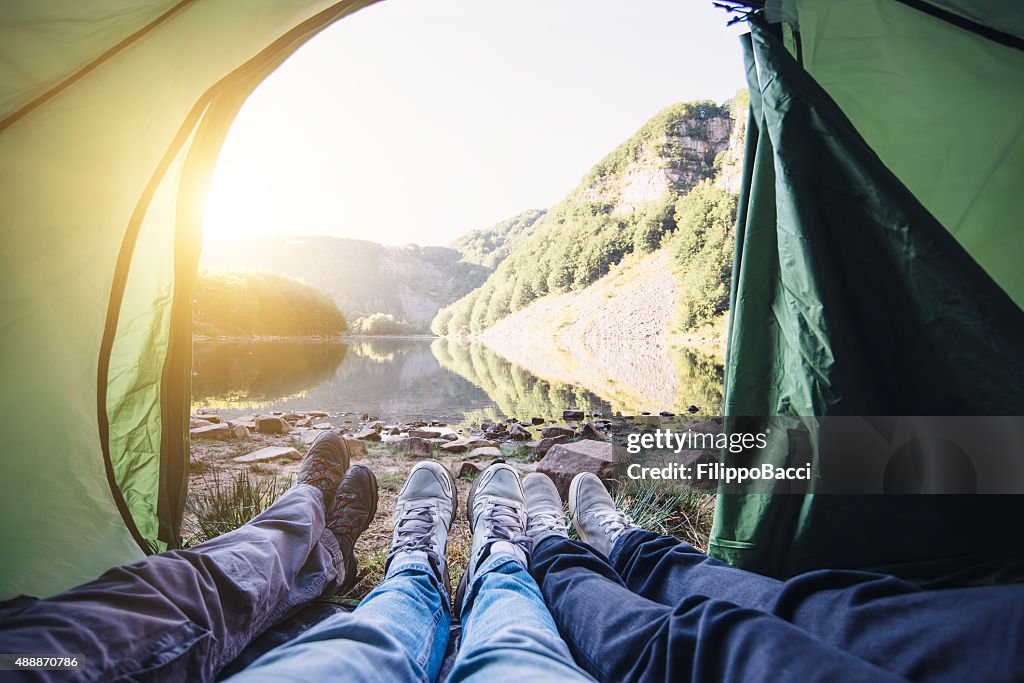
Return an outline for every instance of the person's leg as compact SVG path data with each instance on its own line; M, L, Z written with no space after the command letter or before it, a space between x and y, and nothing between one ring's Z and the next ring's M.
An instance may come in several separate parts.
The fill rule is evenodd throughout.
M792 624L769 614L694 594L673 607L653 602L630 591L603 557L584 544L553 532L541 538L534 550L532 569L557 626L581 665L599 680L618 681L714 680L719 681L897 681L905 679L825 643Z
M977 677L976 661L989 660L988 671L997 680L1024 680L1024 659L1021 638L1006 634L1020 634L1020 614L1024 614L1024 585L926 591L889 575L857 571L825 570L807 573L784 582L735 568L710 558L678 540L630 527L627 519L615 507L599 479L582 476L575 481L569 500L574 522L584 538L608 554L608 562L628 589L656 602L673 607L697 594L758 610L783 618L823 641L897 673L918 680L960 680ZM922 629L927 629L928 637L921 638Z
M507 464L497 464L490 467L477 479L469 496L468 511L474 534L473 550L457 602L462 621L462 642L448 681L556 681L592 680L574 661L567 645L560 636L536 583L527 571L529 540L525 533L526 519L525 495L517 472Z
M299 483L248 524L193 548L162 553L130 565L113 568L95 580L48 599L19 598L0 607L0 651L64 653L80 655L84 664L74 672L38 672L37 679L100 681L147 675L183 680L208 681L258 633L286 615L292 609L334 587L342 577L343 559L337 540L325 526L324 490L334 493L348 464L347 451L336 435L311 446Z
M398 497L393 544L384 581L368 595L352 613L334 615L292 640L268 652L230 679L234 683L253 683L257 681L313 681L337 679L360 681L433 681L438 675L446 648L451 620L444 556L448 530L454 517L455 493L453 482L442 466L430 461L415 465Z

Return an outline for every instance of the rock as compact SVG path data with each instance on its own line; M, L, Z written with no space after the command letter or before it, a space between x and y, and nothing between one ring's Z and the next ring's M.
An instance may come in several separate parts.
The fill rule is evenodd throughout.
M495 442L484 439L474 438L462 438L446 443L440 447L442 451L459 453L478 448L490 447L494 447L498 446Z
M403 437L396 444L399 449L411 452L419 457L430 458L433 454L434 444L425 439L417 437Z
M314 440L318 437L321 432L314 430L309 430L302 433L300 437L304 445L308 446L312 444Z
M582 472L591 472L602 477L611 469L615 461L612 443L604 441L583 440L578 442L556 445L552 447L538 464L536 470L549 476L555 484L563 500L567 499L569 486L574 476Z
M663 417L675 417L675 414L672 412L666 411L663 411L659 412L659 415Z
M701 409L697 406L695 405L692 405L688 406L687 411L691 414L693 414L699 411Z
M291 412L286 412L280 416L287 421L296 421L304 418L307 416L303 413Z
M240 439L249 439L251 435L249 429L242 425L238 425L230 426L229 424L233 437Z
M328 430L333 429L333 425L328 422L320 422L312 425L312 428L316 430Z
M255 419L256 430L260 433L267 434L285 434L292 430L291 425L280 416L270 415L261 415Z
M223 422L214 410L200 408L196 412L192 417L205 420L215 424Z
M423 427L421 428L413 429L408 432L409 437L414 437L427 439L438 438L442 438L446 440L453 440L459 438L456 432L446 427Z
M320 418L327 417L328 413L323 411L315 410L313 411L305 411L305 414L311 417L316 418Z
M224 424L210 424L208 425L190 429L190 435L194 438L205 438L221 440L230 440L233 436L230 425Z
M368 451L364 442L346 434L343 438L349 449L349 454L352 459L359 458L363 458L368 455Z
M525 444L526 448L537 458L541 458L554 446L559 444L568 442L569 437L564 435L549 437Z
M381 433L384 427L384 423L380 421L374 421L365 425L366 428L372 429L378 433Z
M580 421L584 419L584 411L577 409L572 409L570 410L563 410L562 416L563 420L574 421Z
M518 423L511 426L508 433L509 438L516 441L527 441L532 439L532 435L529 429Z
M477 475L482 471L481 467L475 463L466 461L461 462L453 465L450 471L455 478L468 477L468 476Z
M542 437L549 438L559 436L564 436L568 438L575 436L575 430L571 428L560 426L551 426L545 427L541 430Z
M371 428L364 428L351 435L353 439L364 441L379 442L381 438L380 434L375 430Z
M587 422L581 426L580 435L583 439L602 441L606 440L605 436L591 423Z
M232 459L235 462L245 463L262 462L280 458L301 459L301 456L297 450L291 447L272 446L263 448L245 455L239 456Z
M255 420L251 420L239 418L239 419L228 420L227 424L232 427L240 426L244 427L249 430L255 431L257 427Z
M545 419L542 417L536 417L536 416L531 418L531 424L537 426L545 423Z
M484 458L500 458L504 455L500 448L492 446L477 447L470 451L466 457L471 459Z
M401 434L401 429L396 426L387 427L383 430L386 435L392 436Z
M193 429L214 424L213 422L201 418L191 417L190 420L190 429Z
M304 428L308 428L312 427L314 421L312 417L307 417L296 421L296 427Z

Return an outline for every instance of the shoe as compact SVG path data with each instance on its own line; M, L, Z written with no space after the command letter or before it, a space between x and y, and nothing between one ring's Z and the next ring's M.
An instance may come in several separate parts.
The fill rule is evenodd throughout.
M553 534L568 537L568 527L561 499L556 487L550 478L545 474L534 472L524 477L522 481L527 507L527 520L526 535L532 539L534 545L544 537Z
M456 487L454 480L444 467L433 461L423 461L414 466L399 494L396 506L392 547L385 566L385 574L395 561L401 563L419 560L432 566L446 593L451 589L445 557L448 534L457 509Z
M513 557L526 569L533 541L525 534L527 519L525 493L517 471L508 464L498 463L490 466L475 480L468 495L467 512L473 537L469 561L456 594L455 613L460 615L465 594L484 561L495 554L505 554Z
M375 476L368 466L357 464L350 467L341 481L327 515L327 527L338 541L344 560L344 577L338 591L345 592L354 585L358 572L358 564L354 552L354 548L359 536L368 528L376 514L378 501L378 484Z
M322 491L325 510L329 510L336 492L349 465L350 459L348 447L340 435L332 431L325 431L314 440L302 462L296 481L300 484L309 484Z
M592 473L587 472L576 475L570 484L568 502L571 520L582 539L604 555L608 556L614 543L623 532L636 527L631 519L623 512L615 507L613 500L600 478Z

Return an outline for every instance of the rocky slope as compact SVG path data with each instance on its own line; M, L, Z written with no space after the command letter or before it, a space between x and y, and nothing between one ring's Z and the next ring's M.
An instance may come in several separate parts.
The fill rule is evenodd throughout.
M728 160L735 120L728 106L705 102L674 104L653 117L636 134L605 157L584 178L578 187L533 226L528 236L518 241L507 257L481 286L439 312L431 326L436 335L479 335L510 314L543 297L583 289L597 280L631 253L649 253L660 245L664 236L676 230L676 202L702 181L712 179Z

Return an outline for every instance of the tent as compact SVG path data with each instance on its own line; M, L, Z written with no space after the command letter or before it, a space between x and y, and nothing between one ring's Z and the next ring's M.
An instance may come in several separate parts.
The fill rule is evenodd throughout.
M23 593L47 596L97 576L110 567L177 544L187 473L191 351L191 290L197 267L204 196L221 141L244 99L283 60L323 28L366 5L372 0L92 0L83 3L16 0L0 8L0 202L4 235L0 429L4 437L0 498L1 598Z
M751 109L737 232L726 368L725 414L732 419L753 416L810 416L827 419L846 416L1024 416L1024 228L1021 224L1019 191L1024 169L1024 7L987 0L935 1L853 0L837 3L794 0L765 4L744 40ZM883 495L827 495L814 485L801 494L729 493L718 497L710 554L735 565L782 578L823 567L883 570L923 583L944 585L1024 580L1024 541L1018 523L1024 507L1021 496ZM1018 432L1009 443L1018 463L1024 458L1024 437ZM812 456L823 467L831 454L818 449Z
M244 99L278 64L317 32L374 0L92 0L88 3L11 0L0 11L0 192L4 236L0 427L5 439L0 487L0 599L20 593L47 596L94 577L108 568L177 544L187 476L191 290L197 263L203 200L219 145ZM948 351L970 362L956 387L971 412L1021 414L1022 242L1012 191L1024 168L1022 53L1024 11L994 0L852 0L842 3L775 0L754 17L748 51L753 121L740 214L726 402L731 415L857 413L874 406L888 411L946 409L928 399L922 359L889 383L862 369L908 360L895 334L840 336L847 329L823 312L814 330L803 324L834 293L828 268L885 261L886 286L908 287L899 307L871 319L856 303L881 293L871 285L836 308L851 322L879 323L919 309L918 329L936 338L933 359ZM818 544L822 508L813 498L720 498L713 552L736 564L775 574L843 559ZM873 213L872 238L905 232L907 251L850 253L854 243L802 249L789 239L821 233L820 208L849 209L836 191L816 204L816 178L796 177L788 161L823 148L831 155L812 158L859 177L864 192L900 212L898 226ZM784 297L794 272L807 276L807 309ZM955 310L966 315L953 326L928 327L931 315ZM914 297L918 281L945 283L942 296ZM976 510L994 536L1006 511ZM810 564L794 562L789 547L820 548ZM927 536L932 557L949 554L944 545ZM770 320L779 305L789 306L794 317ZM857 228L861 214L852 213L844 228ZM914 509L919 521L934 511ZM837 529L848 510L833 515Z

